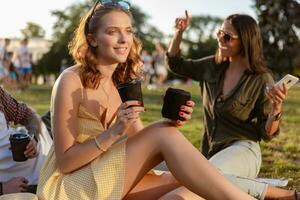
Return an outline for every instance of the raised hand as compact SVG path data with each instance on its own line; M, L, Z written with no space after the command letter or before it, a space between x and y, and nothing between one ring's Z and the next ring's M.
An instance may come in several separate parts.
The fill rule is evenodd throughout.
M190 22L190 18L187 10L185 10L185 18L176 18L175 24L175 28L180 32L184 32L189 25Z

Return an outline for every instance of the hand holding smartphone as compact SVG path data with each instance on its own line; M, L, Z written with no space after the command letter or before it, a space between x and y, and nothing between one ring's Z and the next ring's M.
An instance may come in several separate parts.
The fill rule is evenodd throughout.
M280 80L276 83L275 82L275 86L282 86L284 84L286 85L287 89L289 89L299 81L299 78L296 77L292 75L288 74L286 75Z

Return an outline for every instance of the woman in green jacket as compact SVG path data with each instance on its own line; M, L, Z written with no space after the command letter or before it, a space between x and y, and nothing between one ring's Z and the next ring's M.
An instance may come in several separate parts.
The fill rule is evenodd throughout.
M240 187L242 190L259 199L276 199L280 198L289 199L297 199L297 192L272 187L255 179L259 172L261 165L261 151L259 145L259 141L264 140L269 140L278 135L282 104L287 94L287 89L285 85L272 87L266 92L266 87L274 84L271 72L266 66L263 54L261 34L258 26L255 20L248 15L238 14L231 15L226 18L217 33L217 37L218 47L215 55L195 60L182 58L180 54L180 45L183 33L189 25L189 16L186 10L186 17L176 19L176 30L168 50L167 59L170 69L177 74L188 77L200 82L203 105L204 121L203 127L204 131L202 141L202 152L206 158L228 178L233 183Z

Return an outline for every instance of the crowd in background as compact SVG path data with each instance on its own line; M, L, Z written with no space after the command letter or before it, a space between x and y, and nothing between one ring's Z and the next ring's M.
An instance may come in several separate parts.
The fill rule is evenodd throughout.
M156 43L155 46L155 50L151 53L146 50L142 51L141 57L144 63L143 66L144 83L146 84L148 89L150 90L154 90L158 87L162 85L166 82L168 75L168 71L165 65L164 59L165 51L166 51L162 43Z
M10 51L9 46L11 41L9 38L5 38L3 42L0 46L0 84L5 88L13 89L24 90L28 87L31 81L32 77L32 55L28 48L28 38L21 39L20 45L16 52Z

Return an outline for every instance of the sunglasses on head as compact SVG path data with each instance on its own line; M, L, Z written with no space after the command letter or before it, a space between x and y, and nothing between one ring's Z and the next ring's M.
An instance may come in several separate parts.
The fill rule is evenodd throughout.
M98 0L98 2L99 2L106 8L118 7L120 8L128 11L130 8L130 3L129 1L119 0Z
M111 8L115 7L123 9L127 11L129 11L130 7L130 3L129 1L119 0L97 0L92 10L92 14L94 13L98 3L99 3L105 8Z
M226 32L222 30L218 30L217 34L217 38L220 39L222 38L224 41L225 42L230 42L232 40L240 38L237 36L239 35L233 35Z
M100 3L103 7L108 9L113 8L119 8L128 11L130 10L130 3L129 1L121 0L96 0L96 2L93 7L92 11L86 22L85 27L85 32L87 35L88 31L88 26L89 22L96 10L98 3Z

